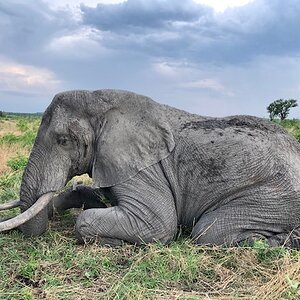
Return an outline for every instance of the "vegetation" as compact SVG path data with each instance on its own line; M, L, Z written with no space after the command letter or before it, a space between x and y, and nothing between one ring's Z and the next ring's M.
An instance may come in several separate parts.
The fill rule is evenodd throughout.
M287 100L281 99L280 99L273 102L267 107L267 112L268 110L270 120L272 121L277 117L281 118L279 119L281 120L285 120L287 117L290 111L290 108L296 107L298 106L297 101L298 100L292 99Z
M276 299L287 300L300 299L300 252L283 248L270 248L263 242L257 241L253 247L228 248L212 247L201 247L193 245L183 228L178 235L177 239L168 246L156 244L139 247L128 245L118 248L101 247L96 245L83 246L77 245L73 233L73 229L78 210L73 210L51 222L49 230L42 237L26 238L18 231L0 234L0 299L119 299L231 299ZM22 175L40 120L39 118L14 116L7 119L0 119L0 203L17 198ZM300 137L300 122L295 120L286 120L280 123L296 136ZM17 213L17 208L11 212L3 212L1 216ZM89 178L83 176L84 181L89 183Z
M282 126L283 127L293 136L300 142L300 121L295 119L287 119L282 121L278 120L274 120L274 122Z

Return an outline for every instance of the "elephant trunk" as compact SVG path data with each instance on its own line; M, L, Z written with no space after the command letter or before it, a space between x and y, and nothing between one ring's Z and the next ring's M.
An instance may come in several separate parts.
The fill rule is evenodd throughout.
M30 207L44 194L39 186L41 185L41 170L38 168L37 163L41 158L36 152L32 152L28 163L23 174L20 192L20 205L21 213L23 213ZM47 205L43 209L27 222L20 226L21 231L27 236L35 236L39 235L43 233L47 230L48 224L48 218Z
M59 161L51 151L36 141L36 142L30 155L28 163L24 171L20 191L20 203L21 213L25 212L30 208L43 196L51 192L55 192L64 186L69 176L69 168L66 168L63 162L57 163L53 163L53 161ZM45 207L41 210L32 218L21 226L20 227L21 231L27 236L36 236L46 232L48 225L48 207L46 204Z
M46 155L46 149L37 145L39 144L36 142L31 153L28 163L24 171L20 191L20 201L14 201L0 206L0 210L11 209L9 208L20 207L21 211L21 214L8 220L0 222L0 232L12 229L18 227L27 236L36 236L46 232L48 225L48 205L51 201L53 194L52 192L57 191L56 184L56 177L44 172L46 167L45 162L52 162Z
M41 151L38 147L34 147L23 175L20 192L20 201L14 201L0 206L0 210L7 209L20 206L21 214L11 219L0 222L0 232L12 229L18 227L27 236L36 236L46 232L48 225L48 206L51 201L55 191L56 191L64 186L68 178L68 172L63 170L60 164L56 165L51 164L52 160L45 156L45 151Z

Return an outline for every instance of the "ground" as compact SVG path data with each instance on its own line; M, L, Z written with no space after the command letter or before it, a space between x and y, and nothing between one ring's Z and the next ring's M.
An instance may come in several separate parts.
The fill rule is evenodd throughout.
M226 248L214 247L201 247L193 245L189 238L189 233L184 229L179 230L178 237L168 247L158 244L146 245L139 247L128 245L118 248L101 247L97 245L82 246L77 244L73 234L74 224L78 211L73 210L51 222L49 230L43 236L35 238L25 238L20 232L16 231L0 235L0 299L110 299L260 299L300 299L300 252L283 248L270 248L262 242L255 243L253 247ZM39 117L14 117L0 117L0 203L17 198L22 174L40 121ZM281 124L300 140L300 121L288 120ZM84 175L83 179L87 184L91 180ZM17 208L10 213L18 213Z

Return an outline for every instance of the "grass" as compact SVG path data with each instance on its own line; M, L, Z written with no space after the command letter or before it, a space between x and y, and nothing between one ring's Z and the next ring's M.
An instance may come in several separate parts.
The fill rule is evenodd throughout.
M275 122L281 125L282 126L292 135L300 142L300 121L295 119L289 119L287 120L282 120L284 121L276 120Z
M193 245L187 234L179 234L177 239L168 246L157 244L140 246L127 245L117 248L102 247L97 245L82 246L77 244L73 234L73 229L78 211L72 210L51 222L49 230L43 236L32 238L25 238L18 230L0 235L0 299L134 299L178 299L182 300L209 299L276 299L287 300L300 299L300 252L284 248L269 248L265 243L258 241L251 247L230 248L212 247L201 247ZM0 123L0 203L17 198L23 170L40 120L36 118L15 117ZM288 121L284 125L296 136L300 131L300 121ZM90 182L89 177L83 177L86 183Z

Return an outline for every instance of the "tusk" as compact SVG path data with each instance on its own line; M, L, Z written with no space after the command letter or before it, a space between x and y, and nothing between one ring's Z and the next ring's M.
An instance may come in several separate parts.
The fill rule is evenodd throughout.
M0 218L0 222L4 222L4 221L14 218L12 217L2 217L4 218Z
M19 200L16 200L12 201L8 203L0 204L0 211L3 210L14 208L19 207L21 203Z
M23 224L35 216L47 206L51 200L53 196L54 192L50 192L41 196L34 204L25 211L19 215L8 220L1 222L0 223L0 232L1 232L13 229Z

